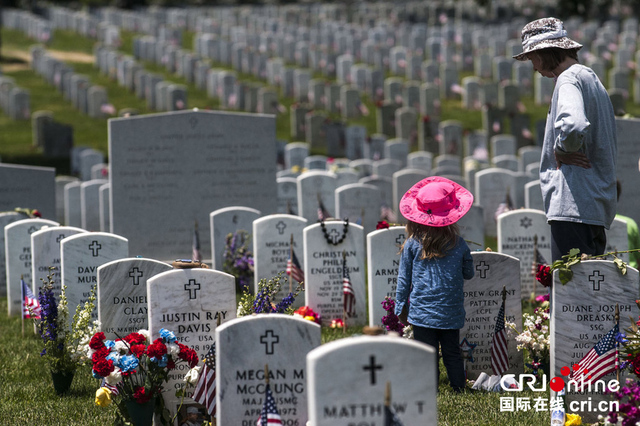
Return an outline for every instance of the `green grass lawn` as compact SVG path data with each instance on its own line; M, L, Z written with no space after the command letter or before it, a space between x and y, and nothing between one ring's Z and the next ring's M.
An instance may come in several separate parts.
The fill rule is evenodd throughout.
M22 338L20 317L7 317L7 301L3 298L0 303L0 383L2 387L0 394L0 423L4 426L43 425L52 426L61 425L96 426L114 424L116 409L112 406L105 408L95 406L94 398L98 383L91 375L89 368L81 369L76 372L70 392L63 396L58 396L54 391L51 377L45 360L39 356L42 346L41 341L29 324L25 326L25 336ZM437 398L439 426L533 426L549 424L549 413L544 411L534 411L500 412L500 397L508 396L502 393L474 392L455 394L449 386L445 371L441 364L440 391ZM344 338L342 331L325 328L323 332L323 342ZM548 397L548 393L522 392L517 397L532 399L541 396ZM353 329L347 335L358 334L361 330ZM418 366L407 366L407 368L421 368Z

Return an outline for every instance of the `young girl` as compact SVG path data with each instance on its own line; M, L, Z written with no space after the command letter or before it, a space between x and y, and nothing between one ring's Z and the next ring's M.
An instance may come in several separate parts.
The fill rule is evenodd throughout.
M464 324L465 316L463 286L464 280L474 276L473 262L469 247L461 237L456 223L470 208L473 203L473 194L453 181L434 175L418 182L404 195L400 203L400 212L407 220L407 238L402 248L396 295L396 314L399 315L408 303L408 323L413 325L415 339L434 347L437 354L440 347L450 383L455 392L460 392L466 387L462 355L460 349L460 330ZM439 353L435 367L439 378Z

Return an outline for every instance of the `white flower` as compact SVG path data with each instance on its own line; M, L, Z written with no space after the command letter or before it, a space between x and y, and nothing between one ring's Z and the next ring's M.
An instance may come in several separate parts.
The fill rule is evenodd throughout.
M180 351L180 347L176 344L174 343L170 343L166 345L168 354L175 357L176 356L178 355Z
M146 340L146 342L151 342L151 336L148 330L144 329L141 329L137 332L140 334L144 336Z
M115 351L120 354L126 354L128 351L128 344L124 341L120 340L115 342Z
M122 376L120 368L116 367L115 367L113 372L110 373L105 379L106 382L111 385L115 385L118 383L122 381Z
M185 375L183 379L183 381L194 385L198 382L201 366L196 366L188 371Z

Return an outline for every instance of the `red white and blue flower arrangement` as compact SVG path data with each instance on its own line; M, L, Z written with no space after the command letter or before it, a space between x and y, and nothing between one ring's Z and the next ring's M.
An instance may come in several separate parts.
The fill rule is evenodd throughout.
M197 382L199 358L195 350L178 342L174 332L161 328L159 338L150 343L150 336L148 330L141 330L115 340L107 340L103 332L95 333L89 344L94 377L102 380L102 386L96 391L95 404L105 407L115 401L120 417L130 422L129 408L132 402L143 404L153 401L156 412L166 417L163 400L160 396L163 391L163 384L168 381L170 371L174 370L180 362L187 364L190 369L186 375L191 383Z

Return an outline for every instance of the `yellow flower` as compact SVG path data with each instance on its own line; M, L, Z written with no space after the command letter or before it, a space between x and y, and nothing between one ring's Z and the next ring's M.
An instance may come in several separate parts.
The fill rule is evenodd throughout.
M577 414L566 413L566 419L565 426L581 426L582 422L581 417Z
M305 316L304 319L307 320L314 322L315 322L315 318L312 316Z
M112 393L108 388L102 387L96 391L95 404L102 407L106 407L110 405L112 401L111 398L111 393Z

